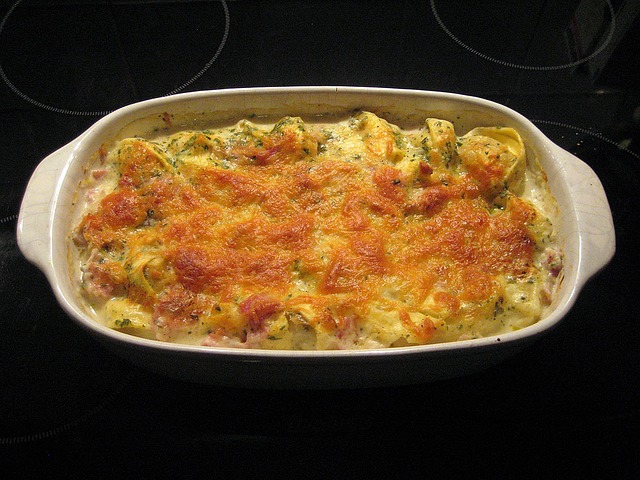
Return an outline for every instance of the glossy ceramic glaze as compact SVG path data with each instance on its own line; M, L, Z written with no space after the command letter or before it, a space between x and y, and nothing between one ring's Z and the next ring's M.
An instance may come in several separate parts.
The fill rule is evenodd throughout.
M589 166L545 137L530 121L507 107L478 98L439 92L356 87L284 87L203 91L158 98L124 107L104 117L78 138L45 158L32 175L23 199L18 224L18 244L25 257L39 267L47 277L60 304L75 321L118 354L136 364L153 371L189 381L247 387L288 388L332 388L400 385L460 376L494 365L517 352L557 324L573 305L584 284L610 261L615 251L615 237L611 213L601 182ZM250 115L266 116L339 114L362 108L390 118L416 120L431 116L453 121L459 135L477 126L509 125L519 131L527 147L528 155L536 156L546 172L561 213L557 226L565 257L564 279L559 294L545 318L530 327L504 335L445 344L362 351L324 351L316 352L245 350L178 345L139 338L110 329L100 324L84 309L73 284L67 260L67 241L73 218L73 198L85 164L102 143L127 136L142 135L166 127L170 117L174 127L186 128L214 121L235 121Z

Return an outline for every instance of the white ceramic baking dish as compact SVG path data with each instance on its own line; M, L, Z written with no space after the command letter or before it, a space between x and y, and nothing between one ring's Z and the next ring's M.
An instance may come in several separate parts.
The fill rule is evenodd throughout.
M611 260L616 248L611 212L601 183L589 166L553 143L528 120L507 107L479 98L439 92L353 87L288 87L235 89L187 93L145 101L122 108L106 116L72 142L45 158L33 173L22 202L17 231L18 244L25 257L39 267L47 277L60 304L72 319L119 355L144 368L183 380L232 386L274 388L329 388L386 386L424 382L464 375L494 365L519 351L556 325L569 311L585 283ZM214 120L236 121L250 115L312 115L346 112L355 109L365 109L392 119L420 120L432 116L454 121L458 135L478 126L504 125L516 128L524 139L529 155L535 155L548 175L550 186L561 211L559 230L565 256L564 279L558 296L545 318L522 330L498 336L444 344L361 351L274 351L203 347L171 344L136 337L110 329L95 321L83 307L72 281L67 260L67 239L70 230L73 197L85 164L102 143L117 137L145 134L166 127L167 113L176 127L198 126Z

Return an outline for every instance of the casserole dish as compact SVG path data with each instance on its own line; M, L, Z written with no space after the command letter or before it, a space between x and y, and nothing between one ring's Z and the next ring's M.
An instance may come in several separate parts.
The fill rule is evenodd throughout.
M47 277L60 304L73 320L119 355L144 368L187 381L247 387L274 388L345 388L400 385L460 376L495 364L519 351L558 323L573 305L584 284L610 261L615 251L615 237L610 209L601 183L590 167L546 138L532 123L513 110L487 100L448 93L359 87L289 87L235 89L187 93L145 101L122 108L106 116L79 137L44 159L34 172L24 196L18 222L18 244L25 257L41 269ZM350 112L357 109L377 112L399 123L414 124L429 116L450 120L461 133L477 127L498 125L512 127L522 136L528 155L537 158L548 177L549 185L559 207L558 235L564 251L564 279L558 294L544 317L533 325L504 335L439 344L368 350L294 351L253 350L173 344L136 337L110 329L96 321L84 307L71 275L68 259L68 239L73 221L73 204L78 184L85 174L87 162L102 145L115 139L148 135L168 127L196 128L215 123L231 123L246 117L297 115L309 117Z

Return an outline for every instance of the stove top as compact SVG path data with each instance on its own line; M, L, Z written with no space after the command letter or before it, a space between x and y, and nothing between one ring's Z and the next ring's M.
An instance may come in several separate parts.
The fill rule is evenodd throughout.
M326 0L218 1L175 0L105 1L0 0L0 145L4 174L0 175L0 365L0 472L11 478L81 474L97 477L173 477L184 474L218 476L308 475L345 477L387 474L406 477L434 471L485 478L525 477L636 478L640 473L640 309L637 303L638 240L634 235L640 187L640 2L636 0L490 1L466 2L461 0L385 1ZM315 391L240 389L184 383L147 372L110 353L73 323L59 307L43 274L23 258L16 244L16 221L24 189L34 169L45 156L77 137L101 117L122 106L145 99L189 91L237 87L296 85L357 85L446 91L483 97L503 104L527 116L553 141L591 166L604 184L614 219L618 249L612 263L586 286L569 316L553 331L515 357L480 373L446 381L392 388Z

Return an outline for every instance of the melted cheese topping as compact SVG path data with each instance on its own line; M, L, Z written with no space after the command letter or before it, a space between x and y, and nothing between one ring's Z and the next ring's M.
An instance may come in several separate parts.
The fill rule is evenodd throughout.
M553 229L555 204L536 161L527 161L521 137L511 128L478 128L459 138L450 122L428 118L422 128L406 132L371 113L359 112L348 119L331 123L310 123L288 116L272 126L261 126L244 120L231 127L181 132L151 140L125 138L108 151L102 149L81 187L87 204L72 236L71 248L77 253L78 286L85 300L107 326L137 335L165 341L216 346L276 349L341 349L403 346L470 339L516 330L536 322L553 298L563 263Z

